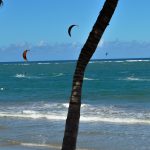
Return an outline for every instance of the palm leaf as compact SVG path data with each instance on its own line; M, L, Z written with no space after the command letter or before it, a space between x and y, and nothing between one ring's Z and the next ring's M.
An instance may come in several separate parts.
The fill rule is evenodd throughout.
M4 5L3 4L3 0L0 0L0 6Z

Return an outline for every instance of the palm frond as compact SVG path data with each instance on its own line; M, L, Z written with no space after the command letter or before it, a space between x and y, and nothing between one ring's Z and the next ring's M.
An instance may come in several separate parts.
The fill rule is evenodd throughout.
M0 6L4 5L3 4L3 0L0 0Z

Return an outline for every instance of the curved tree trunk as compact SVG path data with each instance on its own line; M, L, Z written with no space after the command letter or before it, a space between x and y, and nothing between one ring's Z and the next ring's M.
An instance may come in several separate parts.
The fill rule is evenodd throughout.
M118 0L106 0L104 5L93 27L92 31L91 31L87 40L81 51L79 58L77 62L76 68L73 79L72 91L71 94L69 106L67 119L66 122L65 130L62 147L62 150L75 150L76 148L76 143L78 131L79 122L80 116L81 96L82 90L82 86L84 74L85 69L92 56L95 51L100 40L106 28L109 23L112 16L114 12L118 2Z

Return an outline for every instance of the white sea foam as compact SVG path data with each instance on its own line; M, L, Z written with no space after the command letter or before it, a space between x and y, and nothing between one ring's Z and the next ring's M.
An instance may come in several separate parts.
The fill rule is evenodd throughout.
M137 119L131 118L115 118L111 117L113 118L108 118L96 117L92 116L94 117L90 117L86 118L88 117L82 117L81 115L81 121L88 122L107 122L112 123L127 124L150 124L150 120Z
M36 114L36 111L30 110L23 110L22 113L25 114Z
M27 74L17 74L13 77L17 78L21 78L32 79L39 79L44 78L46 77L40 76L30 76Z
M8 113L1 113L0 111L0 117L6 117L17 118L21 118L36 119L41 119L56 120L60 120L58 121L63 120L67 119L66 118L66 117L62 115L50 114L49 115L47 114L34 113L32 114L33 113L29 114L30 113L26 114L22 114L18 113L14 114Z
M127 77L122 79L118 79L121 80L134 81L150 81L150 79L147 79L134 77L130 76L132 77Z
M99 116L81 116L80 118L81 122L102 122L122 124L150 124L150 120L143 119L127 118L119 118L111 117L111 118ZM39 114L35 113L37 114L14 114L4 113L0 113L0 117L4 117L19 118L37 119L44 119L44 118L48 120L49 120L62 121L60 120L65 121L66 119L66 115L48 114L50 115Z
M128 77L125 79L133 81L139 81L143 79L132 77Z
M61 149L61 146L58 146L50 144L46 144L32 143L21 143L19 144L25 147L41 147L50 148L57 149ZM87 149L76 149L79 150L89 150Z
M27 63L21 63L19 64L17 63L12 65L23 66L29 66L31 64Z
M136 60L132 59L134 60L126 60L126 62L149 62L150 60L141 60L143 59Z
M93 64L100 63L98 64L107 63L113 63L111 62L120 63L125 62L125 60L105 60L101 61L92 61L88 63Z
M62 73L57 73L59 74L55 74L51 77L59 77L65 75Z
M2 87L1 86L0 91L4 91L6 89Z
M96 79L84 77L84 80L90 81L97 80L99 79Z
M45 62L40 62L36 64L43 65L48 65L53 63Z
M29 66L31 64L27 63L12 63L8 64L2 64L5 65L10 65L13 66L11 65L15 66L13 65L18 66Z
M69 107L69 103L63 103L62 105L67 108ZM86 107L88 107L88 104L81 104L81 108Z
M86 104L82 104L81 107L81 116L80 118L81 122L103 122L119 124L150 124L150 112L141 110L141 111L134 110L128 109L125 107L108 106L94 105ZM30 103L23 105L11 106L9 105L8 107L4 106L0 106L0 110L1 110L0 114L0 118L4 118L5 117L9 118L24 119L44 119L56 121L64 121L66 120L67 112L69 104L67 103L47 103L42 102L38 103Z
M20 145L27 147L42 147L49 148L60 149L60 146L57 146L48 144L44 144L32 143L20 143Z
M18 78L25 78L26 77L25 74L16 74L15 77Z
M90 61L89 64L93 64L98 63L101 61Z

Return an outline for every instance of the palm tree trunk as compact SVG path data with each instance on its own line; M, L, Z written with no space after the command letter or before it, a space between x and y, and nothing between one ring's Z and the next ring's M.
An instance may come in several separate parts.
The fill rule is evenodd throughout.
M80 116L81 96L82 90L82 86L84 74L85 69L92 56L95 51L100 40L106 28L109 23L112 16L116 8L118 1L119 0L106 0L102 9L93 27L92 31L91 31L87 40L82 49L79 57L77 63L73 79L72 91L71 94L69 106L67 120L66 118L66 123L64 135L62 147L62 150L75 150L76 148L76 143L78 131L79 122Z

